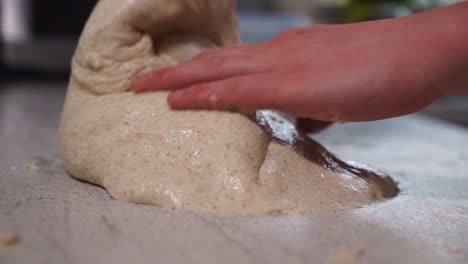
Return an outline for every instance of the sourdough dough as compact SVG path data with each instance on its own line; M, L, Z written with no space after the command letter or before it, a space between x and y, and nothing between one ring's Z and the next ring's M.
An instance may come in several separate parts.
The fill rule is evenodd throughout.
M391 178L371 169L342 162L297 129L287 117L272 111L259 111L251 115L219 111L173 111L168 108L164 92L135 95L129 92L130 79L138 73L170 66L190 58L206 49L238 43L234 0L103 0L98 3L85 28L72 62L72 73L60 127L60 153L69 172L76 177L105 187L113 198L136 203L157 205L166 208L202 211L223 214L257 215L264 214L306 214L362 206L380 199L394 196L398 190Z

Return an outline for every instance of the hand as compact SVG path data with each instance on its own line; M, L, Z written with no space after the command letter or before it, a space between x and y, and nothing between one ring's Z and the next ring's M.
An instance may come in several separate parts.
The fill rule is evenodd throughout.
M290 30L282 33L270 42L254 45L238 45L209 51L179 66L137 77L131 87L137 92L172 90L168 98L170 106L175 109L276 109L303 118L332 122L369 121L399 116L417 111L445 94L444 87L460 83L460 78L450 78L467 59L466 45L453 43L453 34L466 35L466 29L460 30L461 26L465 27L462 18L454 22L461 22L447 27L447 19L454 16L454 8L448 8L450 12L430 12L403 18L344 25L322 25ZM458 59L462 52L464 56L464 60Z

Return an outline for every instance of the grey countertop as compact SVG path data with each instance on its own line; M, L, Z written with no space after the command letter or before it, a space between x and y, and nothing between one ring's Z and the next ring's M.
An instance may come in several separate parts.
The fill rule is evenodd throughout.
M370 164L391 174L399 183L401 192L397 198L362 208L329 214L300 217L273 216L255 217L224 217L188 212L168 211L157 207L131 204L111 199L104 189L71 178L66 172L56 152L56 128L66 87L65 83L27 83L2 84L0 93L0 263L192 263L440 263L468 263L468 129L416 115L380 122L338 125L315 137L339 156Z

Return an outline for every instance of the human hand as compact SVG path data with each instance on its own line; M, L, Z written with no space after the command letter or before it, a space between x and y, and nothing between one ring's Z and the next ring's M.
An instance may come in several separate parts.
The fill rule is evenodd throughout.
M137 77L131 86L137 93L161 90L172 90L168 98L169 105L175 109L276 109L298 117L329 122L369 121L399 116L417 111L444 95L441 85L450 86L447 78L457 65L450 52L459 55L459 46L450 43L451 47L446 47L447 35L453 33L454 28L436 27L437 17L444 21L445 16L433 14L428 21L428 13L409 17L363 23L343 25L322 25L299 29L293 29L282 33L271 41L255 45L236 45L208 51L190 61L175 67Z

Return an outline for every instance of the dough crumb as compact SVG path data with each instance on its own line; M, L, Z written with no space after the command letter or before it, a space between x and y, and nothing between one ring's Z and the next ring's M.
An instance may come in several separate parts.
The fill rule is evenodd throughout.
M353 264L358 263L359 258L363 256L365 254L366 246L366 245L362 243L352 248L339 248L331 250L328 254L328 262L326 263L333 264Z
M12 248L17 246L20 245L21 241L20 237L15 233L11 232L9 233L0 234L0 248Z
M37 172L39 170L39 166L34 162L28 162L24 164L23 167L27 170L31 172Z
M459 248L450 248L449 251L451 254L457 255L461 255L465 252L461 249Z

